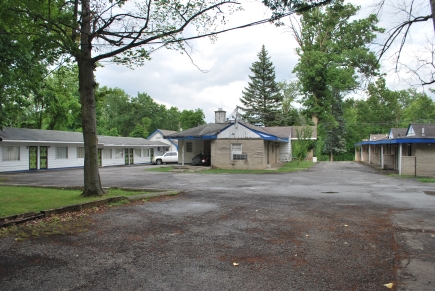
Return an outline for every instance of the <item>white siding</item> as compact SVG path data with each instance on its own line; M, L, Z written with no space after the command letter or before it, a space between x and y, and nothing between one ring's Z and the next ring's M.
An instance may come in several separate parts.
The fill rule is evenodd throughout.
M156 132L154 135L149 138L148 139L148 140L153 141L158 141L167 144L168 146L164 148L162 147L158 154L155 155L162 155L168 151L177 151L177 149L175 145L171 143L171 141L167 139L164 139L161 133L160 132ZM155 151L156 153L156 150Z
M183 151L184 149L184 163L189 165L192 161L193 157L203 152L204 152L204 141L202 140L181 140L179 141L178 154L178 163L182 164ZM192 152L186 152L186 145L187 141L192 143Z
M229 127L222 132L217 135L217 139L227 139L229 138L234 139L257 138L261 138L260 136L247 128L246 127L239 124L233 124L233 125Z
M20 145L19 143L7 142L2 142L1 145L2 147L0 153L0 172L18 171L29 170L29 146L37 146L38 148L37 152L38 154L37 166L39 170L40 164L40 146L47 146L47 161L48 169L62 168L73 167L82 167L84 164L84 159L77 159L77 145L69 144L51 144L31 143L24 145ZM3 162L2 154L4 146L20 146L20 161L7 161ZM56 147L68 147L68 159L56 159Z
M2 146L0 152L0 172L18 171L25 170L29 170L29 153L27 148L26 150L26 146L20 146L20 160L18 161L3 161L3 147L10 146L19 146L19 145L11 143L2 143Z
M291 142L286 142L288 143L279 143L279 161L282 162L287 162L292 160L292 153L291 146Z

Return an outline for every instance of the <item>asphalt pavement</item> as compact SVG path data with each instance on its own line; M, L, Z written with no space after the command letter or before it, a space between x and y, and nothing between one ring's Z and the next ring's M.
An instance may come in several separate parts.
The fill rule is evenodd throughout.
M148 166L107 167L99 169L104 187L136 187L183 190L183 194L113 208L90 215L91 223L85 232L75 234L42 236L25 241L16 241L12 238L0 238L0 290L258 290L435 290L435 183L419 183L416 179L403 179L386 176L369 166L353 162L320 162L307 171L294 173L240 174L161 173L144 171ZM0 175L4 184L71 186L82 186L83 169L72 169L18 173ZM393 282L392 289L384 287Z

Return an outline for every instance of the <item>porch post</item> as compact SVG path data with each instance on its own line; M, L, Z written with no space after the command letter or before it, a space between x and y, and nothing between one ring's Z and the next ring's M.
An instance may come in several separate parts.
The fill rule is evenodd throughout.
M368 163L371 164L371 146L372 145L368 144Z
M399 144L399 148L398 163L398 167L399 175L403 174L402 173L402 159L401 161L402 155L402 144Z
M182 166L184 166L184 158L185 146L185 142L186 141L182 140Z
M381 145L380 152L380 159L381 169L384 169L384 158L383 151L384 145Z

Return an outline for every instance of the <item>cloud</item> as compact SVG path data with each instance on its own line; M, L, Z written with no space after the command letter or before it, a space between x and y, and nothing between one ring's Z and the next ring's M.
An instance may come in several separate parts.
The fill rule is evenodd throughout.
M249 80L248 76L252 74L250 70L252 63L258 60L258 53L264 44L275 67L277 81L293 78L292 71L298 60L294 52L297 45L287 28L280 28L268 23L252 27L227 32L218 36L218 40L213 45L208 38L190 41L193 48L189 53L190 58L186 55L174 50L161 49L151 55L152 59L143 66L133 70L120 66L104 63L105 67L97 69L96 76L101 86L118 87L126 91L129 95L134 96L139 92L148 94L157 102L168 106L174 106L181 110L193 110L199 108L203 109L207 122L214 122L214 111L220 108L232 112L239 102L243 88L247 86ZM268 17L267 11L261 2L243 2L245 11L236 13L229 17L227 28L260 20ZM412 45L418 45L420 40L416 33ZM389 75L388 82L394 85L394 80ZM208 72L203 73L197 67ZM384 61L384 65L392 66ZM185 35L193 34L187 31Z

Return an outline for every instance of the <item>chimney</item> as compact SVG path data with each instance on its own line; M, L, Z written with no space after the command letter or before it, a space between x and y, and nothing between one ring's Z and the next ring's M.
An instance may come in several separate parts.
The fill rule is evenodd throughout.
M421 130L421 136L425 136L425 133L424 126Z
M216 124L221 123L226 123L226 111L223 111L222 108L218 108L217 112L216 110L215 113L215 122Z

